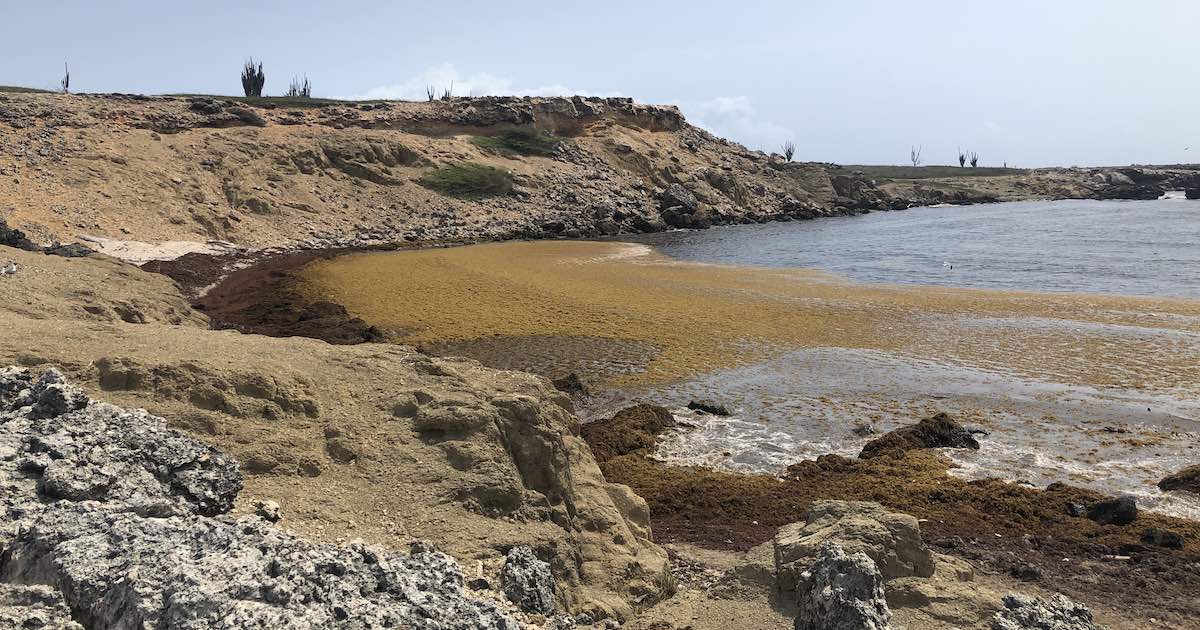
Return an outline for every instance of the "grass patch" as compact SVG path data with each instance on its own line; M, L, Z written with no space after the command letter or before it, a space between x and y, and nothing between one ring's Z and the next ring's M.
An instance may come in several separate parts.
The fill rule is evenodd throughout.
M486 136L474 136L471 141L477 146L494 152L501 153L548 157L556 154L558 145L561 140L543 131L522 129L514 129L504 131L496 135Z
M0 85L0 92L7 93L55 93L49 90L16 86L10 86Z
M511 194L514 184L511 175L504 170L485 165L469 163L460 163L440 167L423 175L416 182L420 185L448 196L470 199L474 199Z

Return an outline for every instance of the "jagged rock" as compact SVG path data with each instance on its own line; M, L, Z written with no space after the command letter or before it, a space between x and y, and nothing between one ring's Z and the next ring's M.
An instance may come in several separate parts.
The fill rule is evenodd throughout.
M0 245L30 251L39 251L40 249L37 245L28 239L22 231L14 228L10 228L4 218L0 216Z
M0 627L17 629L60 630L84 630L81 626L71 618L71 612L63 600L62 594L51 587L43 585L0 584Z
M242 482L234 460L165 426L164 421L141 410L128 410L90 400L53 369L37 375L24 368L0 369L0 503L7 527L0 531L0 584L62 585L62 591L0 589L0 619L20 619L22 623L59 623L48 627L78 628L63 621L58 597L84 627L99 630L140 627L185 630L296 627L463 629L517 630L517 624L493 605L464 596L462 572L454 560L426 545L415 545L409 554L385 553L357 542L343 547L308 542L282 532L257 517L234 518L228 515Z
M1138 511L1135 498L1127 495L1121 497L1104 500L1092 505L1087 514L1088 518L1102 525L1108 524L1123 525L1131 523L1137 519Z
M687 405L688 409L711 415L726 416L730 415L730 410L725 406L711 401L704 400L700 401L692 401Z
M1200 187L1194 187L1185 189L1185 198L1189 200L1195 200L1200 199Z
M1200 494L1200 465L1195 465L1183 469L1175 473L1164 478L1157 484L1160 489L1166 491L1185 491Z
M922 543L917 519L909 515L890 512L877 503L846 501L818 501L810 508L804 523L793 523L780 528L774 540L776 569L780 591L798 590L799 577L812 563L826 543L832 542L852 553L861 552L871 558L885 580L909 576L928 577L934 574L933 553Z
M552 383L557 390L572 396L589 396L589 388L575 372L572 372L567 375L553 380Z
M884 596L883 579L873 561L863 553L848 554L836 544L830 542L822 546L813 565L800 576L798 611L794 626L796 630L890 630L891 613Z
M1103 626L1096 624L1089 609L1060 594L1055 594L1049 600L1017 594L1009 594L1002 599L1005 609L995 614L992 623L992 630L1103 630Z
M926 448L958 448L979 449L979 444L972 432L958 423L945 413L940 413L934 416L922 420L917 424L897 429L865 444L859 456L864 459L882 455L902 453L910 450Z
M166 427L164 421L141 410L127 410L102 403L90 403L82 391L65 383L61 373L51 369L38 376L23 368L0 368L0 446L13 452L11 460L0 467L25 482L37 484L37 492L49 498L73 501L95 500L121 504L121 508L148 516L164 516L194 513L210 515L228 512L243 483L237 464L231 458Z
M550 570L549 564L537 558L532 549L525 545L512 548L507 555L500 576L501 587L507 598L525 611L547 615L551 615L556 611L555 586Z

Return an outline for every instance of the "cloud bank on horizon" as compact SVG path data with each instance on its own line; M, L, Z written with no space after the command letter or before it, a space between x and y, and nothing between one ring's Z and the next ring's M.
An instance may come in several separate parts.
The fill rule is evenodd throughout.
M427 68L397 83L372 87L362 92L339 97L349 100L426 100L429 88L439 95L448 89L458 96L576 96L619 97L630 96L619 91L598 91L557 84L528 87L519 86L513 79L485 72L463 73L453 64L441 63ZM690 123L717 135L752 148L769 152L778 150L778 145L795 137L795 131L765 118L755 108L750 97L745 95L720 96L700 101L673 101L668 103L679 107Z

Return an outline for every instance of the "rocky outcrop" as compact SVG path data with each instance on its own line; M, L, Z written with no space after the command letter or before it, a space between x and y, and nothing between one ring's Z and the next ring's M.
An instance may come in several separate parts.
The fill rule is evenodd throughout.
M1003 598L1004 610L996 613L991 626L992 630L1103 630L1103 626L1096 624L1089 609L1060 594L1056 594L1048 599L1011 594Z
M796 630L890 630L891 614L884 596L883 579L872 560L861 552L849 554L835 543L827 542L819 549L812 565L799 576L798 595L798 612L794 626Z
M809 567L827 543L835 543L850 553L864 553L871 559L885 580L909 576L928 577L934 574L934 557L921 539L918 520L910 515L890 512L876 503L853 501L818 501L810 508L804 523L793 523L780 528L774 539L775 563L779 588L784 591L799 590L800 575Z
M509 600L525 611L548 615L553 614L557 609L555 586L550 570L549 564L537 558L532 549L526 546L518 546L509 551L500 574L501 589Z
M0 370L0 480L5 517L12 526L0 534L0 582L56 586L75 620L90 628L168 627L178 629L274 627L376 627L516 629L517 624L494 606L465 596L462 574L454 560L425 545L415 545L410 554L388 554L357 542L343 547L308 542L282 532L256 517L234 518L226 515L241 486L241 475L232 459L165 426L165 422L140 410L127 410L91 400L52 369L37 375L21 367ZM23 627L61 615L56 593L0 590L0 614L18 618Z
M1183 491L1200 494L1200 465L1195 465L1183 469L1175 473L1164 478L1157 484L1160 489L1166 491Z
M865 444L859 456L864 459L884 455L902 454L908 450L931 448L958 448L979 449L979 444L972 432L962 426L945 413L940 413L932 417L921 420L918 424L900 428L890 432L879 438L870 441Z
M72 619L70 610L64 601L61 593L50 586L36 585L4 584L0 582L0 627L19 629L58 630L84 630L84 628Z

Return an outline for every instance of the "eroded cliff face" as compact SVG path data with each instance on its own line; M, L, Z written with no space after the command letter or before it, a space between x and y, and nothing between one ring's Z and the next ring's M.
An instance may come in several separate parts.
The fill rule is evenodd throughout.
M18 270L0 283L9 299L0 304L0 363L58 369L92 396L127 407L143 408L240 462L246 484L233 509L235 516L253 511L252 501L270 498L282 506L282 529L318 541L337 543L356 539L403 551L414 541L427 540L459 560L468 579L484 576L495 584L505 552L525 544L550 564L568 610L624 619L662 597L669 588L666 552L651 542L647 505L626 487L607 483L582 439L568 400L543 379L528 374L487 369L472 361L435 359L396 345L333 346L307 339L277 339L205 329L201 317L180 317L170 309L183 298L168 280L107 259L45 256L0 247L0 258L19 258ZM140 304L141 318L116 317L85 305ZM87 289L63 290L71 277L90 283Z
M787 162L718 138L687 123L675 107L634 104L627 99L571 98L459 98L435 102L312 103L313 107L257 106L216 98L0 94L0 210L9 223L39 242L95 237L156 242L223 240L250 247L327 247L534 237L589 236L901 209L914 205L1060 197L1139 198L1157 195L1166 187L1200 186L1196 171L1151 169L940 169L929 171ZM448 196L418 183L439 168L459 164L495 167L512 179L497 196ZM550 149L524 155L487 142L514 131L544 134Z

